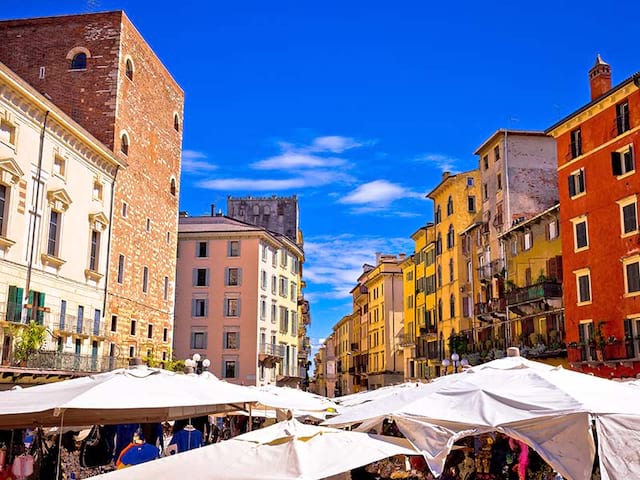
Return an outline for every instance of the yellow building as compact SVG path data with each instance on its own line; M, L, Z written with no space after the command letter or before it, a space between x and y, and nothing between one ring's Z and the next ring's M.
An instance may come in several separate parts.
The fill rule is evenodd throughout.
M371 390L403 381L403 352L398 342L398 334L403 331L403 285L401 264L406 257L402 256L378 254L375 268L368 272L365 284L368 292L368 368L367 372L368 380L368 388Z
M368 389L368 381L367 377L368 367L368 304L369 295L365 283L369 272L375 268L371 265L365 264L363 267L363 272L358 279L358 283L351 291L353 302L353 306L352 321L354 325L352 329L353 333L353 338L351 346L351 350L353 358L354 374L353 384L354 393L360 391Z
M335 340L336 370L337 377L336 392L336 397L353 393L353 377L351 373L352 362L351 341L352 336L351 325L351 315L345 315L333 328L333 336Z
M506 326L506 336L510 345L519 345L526 356L542 358L567 356L564 347L564 310L562 300L562 269L561 242L559 228L559 204L526 221L519 223L499 237L504 244L507 262L506 303L509 321Z
M404 329L400 338L400 344L404 347L405 369L405 380L425 378L430 377L428 363L431 356L431 362L439 360L437 341L436 328L434 319L435 303L435 227L430 223L414 232L411 237L415 241L414 254L406 259L401 265L403 271L404 287ZM433 344L429 347L430 340Z
M458 348L458 343L466 345L469 340L467 336L471 330L473 313L473 299L469 292L461 291L467 268L462 251L460 233L472 224L478 208L479 191L478 186L480 175L478 169L453 175L445 171L441 182L426 196L434 201L436 290L436 308L437 326L440 344L441 358L449 358Z

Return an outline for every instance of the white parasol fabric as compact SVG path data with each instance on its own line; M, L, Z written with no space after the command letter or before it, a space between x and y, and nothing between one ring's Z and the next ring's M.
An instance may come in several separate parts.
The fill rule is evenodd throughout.
M222 410L236 410L244 408L245 404L257 401L258 395L250 389L221 381L212 375L187 375L141 366L27 388L0 392L0 429L35 426L81 425L150 422L199 416Z
M258 412L262 410L290 411L294 418L307 417L311 417L319 420L323 420L329 415L335 415L339 407L331 399L301 390L288 387L280 387L272 385L267 385L259 387L249 387L256 391L258 396L258 402L252 407L252 411Z
M412 389L420 387L423 384L419 382L405 382L397 385L386 386L375 390L368 390L339 397L332 399L339 405L345 407L349 407L366 403L372 401L396 395L408 389Z
M635 387L527 360L520 357L508 357L468 369L462 373L440 378L431 383L371 402L344 409L341 414L325 422L326 425L351 425L363 422L359 429L366 429L385 418L393 418L402 432L424 455L432 471L437 474L441 473L446 457L455 441L465 436L498 430L522 441L535 449L552 466L568 479L589 479L595 452L595 444L590 422L595 418L598 435L602 478L616 480L640 477L640 460L630 461L624 456L615 455L617 442L625 440L626 449L631 452L640 452L640 435L636 434L640 427L640 389Z
M329 477L397 454L412 455L418 454L405 439L359 433L303 424L295 420L288 420L269 427L244 434L233 439L125 469L93 477L102 480L137 480L143 478L153 478L157 480L182 478L186 475L192 480L218 479L231 480L274 480L297 479L311 480Z

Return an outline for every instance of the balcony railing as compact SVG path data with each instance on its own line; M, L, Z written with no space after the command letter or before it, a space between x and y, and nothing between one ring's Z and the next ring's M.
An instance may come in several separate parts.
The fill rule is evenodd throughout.
M520 304L544 298L562 297L562 284L550 281L547 281L533 285L513 290L507 294L507 305L513 305Z
M422 337L428 337L437 334L437 328L435 324L429 324L424 327L420 327L419 330L419 335Z
M276 357L284 358L285 354L285 347L282 345L267 343L261 343L259 347L259 353L265 355Z
M483 265L477 268L478 274L480 280L490 280L493 276L502 274L505 267L504 260L500 259L492 261L489 264Z
M474 311L475 315L489 314L494 313L504 313L506 310L506 298L497 298L487 302L476 303L474 306Z
M409 334L402 332L396 335L399 346L404 347L416 345L415 344L416 339L415 334Z
M83 372L102 372L112 370L118 368L125 368L129 362L129 358L85 355L52 351L43 351L31 355L26 362L26 367L35 369L44 370L72 371Z
M104 324L101 322L95 322L91 319L85 318L80 321L75 316L67 315L64 322L53 323L50 327L53 332L60 332L68 334L74 334L86 336L106 336L105 332L106 330Z

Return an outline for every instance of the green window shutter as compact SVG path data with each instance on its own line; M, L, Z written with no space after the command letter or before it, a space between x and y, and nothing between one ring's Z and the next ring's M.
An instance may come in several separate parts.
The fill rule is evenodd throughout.
M39 292L38 299L38 308L36 316L37 318L37 323L41 325L45 324L44 323L44 315L45 297L45 293L41 292Z

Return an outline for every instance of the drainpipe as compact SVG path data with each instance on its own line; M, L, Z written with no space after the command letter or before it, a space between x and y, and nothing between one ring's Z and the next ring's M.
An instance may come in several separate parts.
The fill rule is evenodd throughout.
M504 154L505 176L506 209L506 217L508 222L511 222L511 210L509 190L509 179L508 156L508 131L506 129L504 135ZM506 318L505 341L506 344L507 340L507 335L509 336L509 340L511 340L511 323L509 317L509 308L506 302L506 292L505 295L505 308ZM506 253L508 245L503 247L505 254L503 260L504 264L505 274L503 289L506 289L506 282L509 278L509 273L506 267ZM511 223L507 223L510 229Z
M36 175L36 191L31 220L31 236L29 248L30 248L29 256L28 260L26 280L24 296L22 300L21 311L26 321L26 309L24 306L28 300L30 288L34 257L35 244L36 240L36 231L38 212L37 214L40 197L42 170L43 152L46 128L50 111L48 109L45 113L40 136L39 152L38 157L38 163Z

